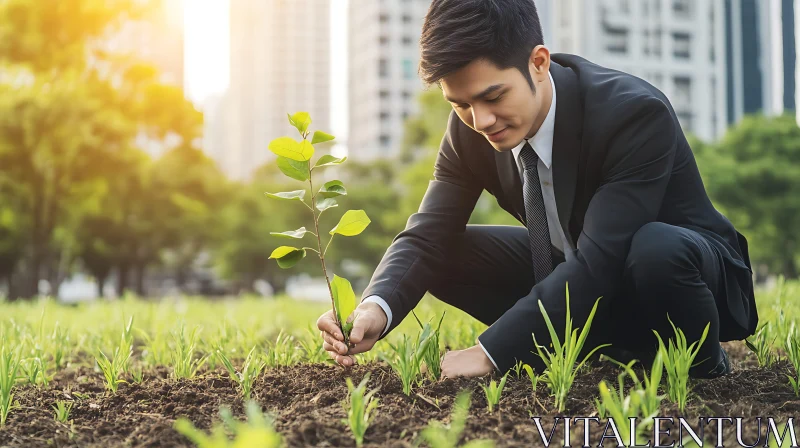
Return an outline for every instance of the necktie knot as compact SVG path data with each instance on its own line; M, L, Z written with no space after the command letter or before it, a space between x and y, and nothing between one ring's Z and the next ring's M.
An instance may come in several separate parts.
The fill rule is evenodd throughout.
M536 169L539 159L537 154L530 144L526 141L520 153L520 158L523 164L524 170Z

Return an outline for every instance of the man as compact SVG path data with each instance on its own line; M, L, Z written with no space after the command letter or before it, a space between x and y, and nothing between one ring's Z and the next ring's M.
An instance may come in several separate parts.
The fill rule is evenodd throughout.
M653 357L658 344L653 329L665 340L674 336L670 320L686 334L689 343L699 340L707 324L710 328L690 373L695 378L714 378L732 371L720 341L743 339L754 332L758 322L747 243L725 216L715 210L705 191L695 160L673 109L665 95L642 79L597 65L572 54L552 54L546 49L533 0L433 0L422 28L420 73L427 84L438 83L453 108L434 168L434 175L417 213L409 218L406 229L395 238L376 270L357 309L348 350L329 311L318 320L326 351L343 366L354 365L353 354L365 352L401 322L427 292L490 325L471 349L448 352L441 363L444 376L481 376L497 369L502 374L521 360L540 372L545 368L532 341L547 347L551 341L539 305L540 300L559 333L565 327L567 283L574 328L583 327L596 300L600 301L581 357L603 342L613 346L602 351L618 359ZM526 226L474 226L466 224L483 189L496 196L498 204Z

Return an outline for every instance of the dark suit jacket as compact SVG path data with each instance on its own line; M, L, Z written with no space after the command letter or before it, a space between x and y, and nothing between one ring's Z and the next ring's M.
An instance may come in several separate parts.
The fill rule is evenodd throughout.
M478 338L503 372L520 360L533 364L536 350L531 334L535 332L538 344L549 344L548 332L537 303L540 299L559 333L566 318L566 285L568 281L573 327L582 326L596 300L601 296L608 300L620 292L624 264L634 233L647 223L657 221L692 229L702 234L722 252L725 262L724 280L727 292L727 315L721 315L721 341L742 339L753 333L758 321L747 242L729 220L714 208L705 191L695 160L670 103L662 92L638 77L599 66L573 54L552 54L550 71L555 81L557 100L553 149L553 179L559 219L564 231L578 245L570 261L560 263L546 279L539 283ZM438 268L448 261L454 235L463 231L483 189L495 196L500 206L524 224L525 218L521 185L511 151L497 152L483 136L470 128L452 111L434 168L434 174L418 211L409 218L405 230L396 236L373 275L361 298L375 294L386 300L394 316L389 332L415 307L431 285Z

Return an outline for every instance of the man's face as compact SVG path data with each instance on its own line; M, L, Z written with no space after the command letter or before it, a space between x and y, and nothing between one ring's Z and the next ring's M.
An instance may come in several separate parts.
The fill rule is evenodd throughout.
M551 85L548 73L550 62L549 51L543 46L537 46L532 52L528 66L536 89L535 95L527 81L515 67L501 70L485 59L478 59L441 80L441 86L446 100L450 102L462 122L485 137L497 151L506 151L515 147L525 138L530 138L537 132L548 112L552 96Z

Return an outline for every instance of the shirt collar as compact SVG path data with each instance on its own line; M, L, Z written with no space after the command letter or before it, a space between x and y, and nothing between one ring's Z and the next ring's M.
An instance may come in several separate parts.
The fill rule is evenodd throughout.
M536 152L539 158L549 170L551 167L556 105L556 93L555 84L552 75L548 72L551 81L552 91L552 100L546 117L540 128L532 138L523 140L518 146L512 149L514 155L515 161L517 160L526 140L531 145Z

